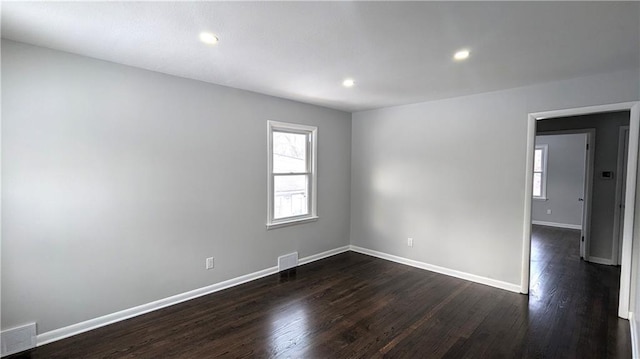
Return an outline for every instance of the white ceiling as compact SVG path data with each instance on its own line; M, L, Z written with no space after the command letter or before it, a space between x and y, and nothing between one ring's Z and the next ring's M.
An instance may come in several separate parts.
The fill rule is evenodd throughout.
M2 2L2 37L14 40L151 70L348 111L356 111L482 92L598 73L639 67L640 59L640 4L636 2L563 2L482 2L452 3L430 2L43 2ZM201 31L211 31L219 37L220 43L213 47L202 44L197 37ZM452 62L453 52L464 47L471 49L471 59L461 63ZM345 77L355 78L356 86L347 90L341 84Z

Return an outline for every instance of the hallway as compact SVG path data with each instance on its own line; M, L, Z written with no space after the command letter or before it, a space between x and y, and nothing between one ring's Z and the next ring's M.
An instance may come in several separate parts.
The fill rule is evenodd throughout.
M530 324L528 336L531 343L527 346L531 349L547 346L546 353L554 353L553 357L606 357L627 358L631 357L630 333L628 321L617 318L618 294L620 267L595 264L583 261L579 256L580 231L533 225L532 231L530 295L529 302L529 320Z

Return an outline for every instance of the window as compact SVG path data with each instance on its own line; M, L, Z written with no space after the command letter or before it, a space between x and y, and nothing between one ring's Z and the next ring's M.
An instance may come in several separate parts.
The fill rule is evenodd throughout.
M534 161L533 194L533 198L542 199L546 199L546 187L547 169L548 147L547 145L536 145L534 152Z
M271 121L268 121L268 217L267 226L271 228L315 220L317 219L316 190L317 177L316 162L317 127Z

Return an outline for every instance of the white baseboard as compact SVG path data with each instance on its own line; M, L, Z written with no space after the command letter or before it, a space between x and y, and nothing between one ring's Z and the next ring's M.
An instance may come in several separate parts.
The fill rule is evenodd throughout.
M580 225L570 224L551 222L533 220L531 224L545 226L563 228L570 229L574 229L581 230L582 226Z
M532 224L553 227L582 230L580 225L565 224L561 223L540 221L532 221ZM584 260L594 263L598 264L611 265L617 265L611 259L591 256L589 256Z
M350 248L352 251L403 264L458 278L486 285L513 292L520 293L521 288L520 284L514 284L476 275L451 269L438 266L389 254L373 250L351 245Z
M270 275L278 273L278 267L274 266L259 271L193 290L169 297L145 304L99 317L47 332L37 335L37 345L39 346L66 338L121 321L157 310L222 290L242 284ZM341 247L316 254L300 259L298 263L302 265L344 252L349 251L349 246Z
M274 266L266 269L221 282L145 304L54 330L37 335L37 346L42 345L56 341L147 313L209 294L245 283L270 275L278 273L278 267ZM520 285L513 284L429 264L368 249L351 245L337 248L302 258L298 262L299 266L352 250L352 251L435 272L510 291L520 293Z
M162 299L138 306L113 313L40 334L37 337L37 346L42 345L95 329L163 308L196 298L267 276L278 272L277 265L266 269L221 282L208 286L200 288Z
M341 247L330 250L324 252L309 256L299 259L298 264L298 265L302 265L316 261L322 259L338 254L346 252L350 250L350 246L344 246L342 247Z
M615 264L611 259L605 258L596 257L592 256L588 256L585 260L593 263L607 265L615 265Z
M638 329L636 320L634 318L634 312L629 312L629 319L628 317L630 328L631 343L632 351L632 358L638 358L640 357L640 353L638 351L638 344L639 344L638 340L640 339L638 336Z

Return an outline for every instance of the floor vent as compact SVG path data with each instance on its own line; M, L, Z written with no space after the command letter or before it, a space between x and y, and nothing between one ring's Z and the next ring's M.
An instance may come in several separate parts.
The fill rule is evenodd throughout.
M288 254L278 257L278 270L280 271L284 271L293 268L297 267L298 263L298 255L297 251L292 253Z
M33 348L36 346L36 323L32 323L26 325L6 330L1 332L1 356L5 356L9 355Z

